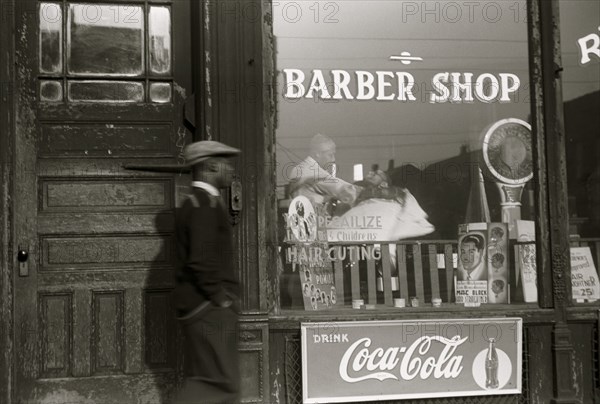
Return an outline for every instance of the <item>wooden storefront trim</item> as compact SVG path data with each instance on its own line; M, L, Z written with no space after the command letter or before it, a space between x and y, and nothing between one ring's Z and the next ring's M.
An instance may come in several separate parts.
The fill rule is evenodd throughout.
M551 324L555 322L553 310L543 309L532 309L518 305L514 305L509 308L507 306L494 308L488 307L484 310L477 310L461 307L422 310L408 308L383 310L379 310L375 313L364 310L349 309L336 311L336 313L327 312L306 314L301 311L284 311L280 316L269 316L269 327L273 330L300 330L300 323L305 322L365 321L410 320L462 319L518 317L523 319L525 324Z
M570 323L577 322L581 321L592 322L600 321L600 307L596 302L591 304L584 304L579 306L573 307L569 307L567 310L567 322Z
M579 403L577 387L573 380L575 355L571 331L567 323L567 307L572 305L570 266L569 219L567 195L566 152L561 75L562 69L560 37L559 0L539 0L531 7L538 15L541 51L541 72L543 95L541 112L543 116L545 148L546 158L546 182L548 201L546 219L549 226L543 229L542 240L543 260L550 262L552 273L552 295L556 318L552 333L553 377L553 403Z
M539 217L536 221L536 234L538 238L537 246L538 294L540 307L549 308L553 307L552 273L550 265L549 237L548 197L546 150L544 110L544 93L542 71L543 69L541 19L538 0L527 0L528 13L529 58L530 82L530 98L532 102L532 130L534 146L533 155L536 169L533 182L535 191L535 207Z
M14 115L14 91L15 87L14 78L14 21L15 7L14 0L0 0L0 58L1 62L0 67L0 354L0 402L10 403L12 394L14 348L13 339L13 275L14 271L13 262L13 227L11 193L13 179Z

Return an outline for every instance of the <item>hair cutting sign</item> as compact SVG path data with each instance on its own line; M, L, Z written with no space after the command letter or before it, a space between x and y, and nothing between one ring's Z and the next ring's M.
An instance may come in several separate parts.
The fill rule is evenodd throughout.
M305 403L379 401L383 400L490 395L521 394L522 318L490 319L355 322L303 323L301 328L302 338L303 399Z

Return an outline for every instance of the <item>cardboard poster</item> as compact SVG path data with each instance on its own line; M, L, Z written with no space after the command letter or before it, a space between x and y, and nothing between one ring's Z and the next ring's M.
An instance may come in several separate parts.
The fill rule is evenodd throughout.
M464 304L468 306L478 306L479 304L488 302L488 280L487 257L487 223L470 223L459 226L457 279L455 288L456 292L456 302L459 304Z
M300 271L300 275L302 287L304 306L305 310L318 310L329 309L333 307L337 304L337 297L334 282L333 272L329 264L329 268L323 267L315 267L301 266Z
M284 218L286 222L286 241L285 252L286 262L292 264L293 268L299 272L304 308L309 311L329 309L335 306L338 302L334 280L333 268L326 239L326 232L320 230L319 222L323 222L319 211L314 209L307 197L299 196L291 201L288 211Z
M592 301L600 299L600 283L599 279L592 256L591 251L589 247L574 247L570 249L571 263L572 293L574 299L580 302L585 300Z
M536 247L535 243L530 243L528 244L519 244L515 245L516 265L519 270L522 284L523 296L524 303L536 303L538 298L537 285Z
M537 280L537 273L535 235L535 222L526 220L515 220L515 227L517 239L514 247L515 263L514 280L510 279L515 288L515 298L519 301L523 301L526 303L534 303L538 301Z
M487 258L488 274L488 303L509 303L510 292L509 287L509 268L508 227L508 223L489 223L487 236L488 250Z

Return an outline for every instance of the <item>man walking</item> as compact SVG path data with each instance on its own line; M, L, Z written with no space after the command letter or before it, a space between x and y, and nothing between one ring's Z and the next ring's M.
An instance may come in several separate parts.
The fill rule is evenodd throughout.
M187 164L191 165L193 178L191 194L179 210L176 220L177 247L180 264L176 272L175 302L179 320L183 327L186 340L186 379L173 404L228 404L237 402L239 391L239 377L237 343L238 279L233 267L232 233L227 212L220 197L219 189L229 187L233 179L233 168L229 159L238 154L239 150L215 141L199 141L187 146L184 152Z

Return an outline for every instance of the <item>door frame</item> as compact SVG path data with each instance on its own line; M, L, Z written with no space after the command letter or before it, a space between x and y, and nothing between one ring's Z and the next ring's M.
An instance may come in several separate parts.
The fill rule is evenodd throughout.
M12 389L14 356L13 339L13 246L12 203L9 195L13 187L14 170L12 156L14 141L14 74L13 70L14 60L14 0L0 0L0 59L6 62L0 64L0 351L2 356L0 362L0 402L12 403Z

